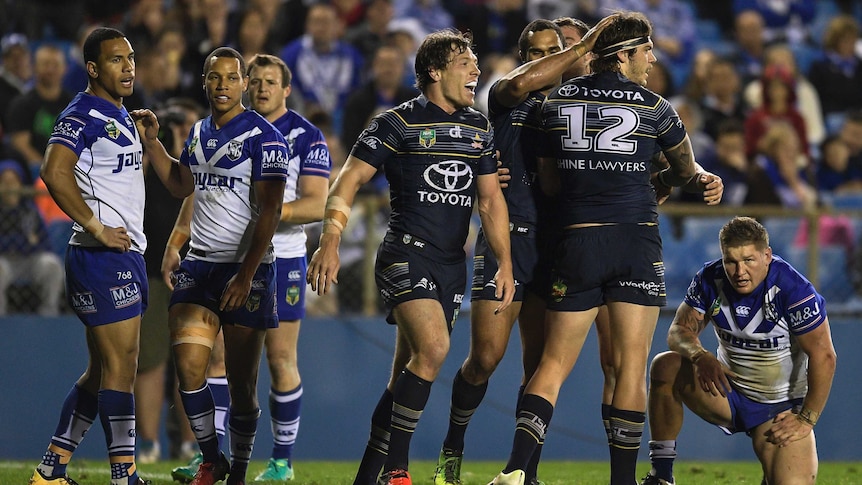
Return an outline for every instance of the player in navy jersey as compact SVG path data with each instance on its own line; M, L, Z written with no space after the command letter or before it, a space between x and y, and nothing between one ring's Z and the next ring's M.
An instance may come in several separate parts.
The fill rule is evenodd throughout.
M392 211L386 236L378 251L376 265L376 282L390 313L387 320L398 327L391 379L372 416L371 435L354 484L374 484L381 473L380 484L409 485L408 461L410 440L423 411L433 383L449 350L449 337L458 314L466 285L465 244L473 207L478 195L478 208L486 238L500 265L495 276L497 305L494 311L505 312L515 293L509 242L509 220L505 201L497 179L492 127L484 116L471 108L480 71L468 37L455 31L444 30L428 35L420 46L415 63L417 86L423 95L376 116L361 135L329 193L320 244L309 265L308 280L313 290L324 294L337 279L339 266L338 247L357 190L382 167L389 183Z
M136 485L144 482L138 477L134 460L135 446L135 411L133 389L137 365L141 316L147 305L148 286L143 256L147 242L142 230L145 198L142 164L142 143L134 121L122 104L123 98L132 94L135 76L135 54L124 34L116 29L96 28L85 40L83 50L89 81L87 89L77 95L56 120L40 173L57 204L75 222L66 255L67 298L70 306L85 326L89 354L88 367L66 397L55 433L47 450L29 482L33 485L75 485L65 472L71 456L98 415L105 430L112 485ZM167 159L153 162L154 171L174 196L183 197L191 192L193 182L189 173Z
M548 212L536 178L536 144L541 138L541 104L548 92L560 83L561 77L590 50L597 36L613 17L608 17L578 44L565 48L565 39L559 27L551 21L542 19L531 22L522 31L519 41L519 54L523 64L500 79L490 90L488 106L500 157L510 178L504 191L509 210L512 256L516 289L512 305L502 312L494 312L497 306L494 279L497 263L485 240L484 231L480 230L476 244L472 293L470 352L454 378L448 434L444 440L435 475L436 485L459 484L465 432L471 418L484 397L490 377L503 357L515 319L519 320L524 362L524 384L532 374L540 356L543 343L544 302L533 285L538 276L536 272L539 253L536 235L540 212ZM536 480L536 466L527 469L527 481ZM531 465L538 464L538 454Z
M656 356L651 364L649 397L650 457L654 466L642 484L674 484L672 463L676 455L676 439L682 426L684 405L706 421L718 426L728 434L743 432L749 436L764 473L764 484L815 483L818 466L814 427L827 402L836 366L836 355L832 341L824 300L808 280L788 263L772 253L766 229L752 217L735 217L722 227L718 235L722 258L705 264L694 277L668 331L669 351ZM714 355L702 346L699 336L711 322L719 344Z
M275 259L272 238L281 217L288 162L287 145L281 133L259 114L244 108L241 98L248 85L245 59L232 48L220 47L206 57L203 80L212 115L194 124L179 161L194 173L195 187L193 196L186 199L175 224L174 233L190 234L189 251L180 265L178 254L166 255L163 264L166 281L173 289L169 314L172 344L182 402L201 451L203 460L191 485L209 485L226 478L230 485L244 483L260 413L257 397L258 371L266 330L278 326L276 308ZM220 450L215 428L215 405L205 377L213 346L220 329L224 333L225 359L230 395L229 424L231 455L230 462ZM157 138L158 124L154 114L147 111L141 122L146 126L146 148L155 158L170 158Z
M542 188L551 194L559 193L558 220L565 232L556 252L546 320L545 346L537 369L525 388L519 407L512 452L506 465L493 484L524 484L524 470L537 445L543 442L561 386L574 364L599 307L607 305L616 381L610 412L611 441L611 484L635 483L635 467L645 418L646 398L646 363L660 308L665 302L661 240L658 232L656 192L651 185L651 160L662 151L670 166L656 175L659 185L684 186L697 174L689 139L681 121L667 101L643 87L654 59L650 37L651 25L641 13L622 13L599 36L593 49L592 74L567 81L549 95L541 110L546 133L546 158L540 160L539 171Z

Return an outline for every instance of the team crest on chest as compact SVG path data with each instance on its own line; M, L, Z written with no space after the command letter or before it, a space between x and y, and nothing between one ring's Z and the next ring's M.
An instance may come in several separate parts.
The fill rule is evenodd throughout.
M243 143L240 141L235 140L231 140L228 145L227 150L227 157L232 161L236 161L241 157L242 153Z
M105 124L105 129L108 135L111 139L116 140L119 136L120 132L116 125L114 119Z
M419 132L419 142L421 146L425 148L429 148L436 143L436 131L433 129L426 129Z
M479 134L477 133L476 133L471 144L472 147L478 149L483 149L483 145L482 140Z

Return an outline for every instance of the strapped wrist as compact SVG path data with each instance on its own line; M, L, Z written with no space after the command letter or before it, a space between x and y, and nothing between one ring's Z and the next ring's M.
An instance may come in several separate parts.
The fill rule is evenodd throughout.
M801 421L814 427L819 419L820 413L814 411L804 406L800 410L796 417Z
M710 353L709 352L709 351L702 347L700 349L691 354L690 359L691 363L697 364L697 361L704 356Z

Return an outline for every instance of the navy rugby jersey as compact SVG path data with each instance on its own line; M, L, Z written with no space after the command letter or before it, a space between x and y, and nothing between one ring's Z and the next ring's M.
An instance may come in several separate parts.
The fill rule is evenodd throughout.
M436 258L446 262L455 262L464 258L464 249L476 195L476 176L496 173L496 160L494 156L493 131L487 118L475 109L469 108L460 109L450 115L422 95L374 117L352 148L351 155L377 168L383 167L389 185L392 211L389 223L389 231L400 237L406 235L418 238L431 246Z
M488 104L491 122L494 128L495 144L500 153L502 165L510 169L511 179L508 186L504 191L506 197L510 220L530 224L536 224L539 210L536 203L544 196L539 189L536 160L538 144L542 142L541 117L541 106L546 96L539 91L531 92L525 100L513 108L502 106L494 95L492 86L489 96Z
M242 261L251 244L251 237L259 212L253 188L255 181L286 181L288 174L288 159L287 146L283 135L263 117L254 111L246 110L236 116L219 129L214 125L211 115L193 124L179 162L189 167L195 178L194 209L191 225L190 248L197 250L197 254L190 252L187 258L220 263ZM272 254L267 254L262 262L269 263L274 259Z
M773 403L806 396L807 388L807 356L798 345L795 336L810 332L827 320L825 301L806 278L780 257L774 255L765 280L749 295L738 294L731 286L720 259L706 263L693 279L686 293L684 302L703 314L712 323L719 345L716 355L720 361L740 377L731 379L735 388L754 401L765 403Z
M48 143L62 145L72 150L78 157L74 170L75 179L84 200L100 222L109 227L125 227L132 242L130 250L144 254L147 244L143 230L143 223L145 200L145 188L142 161L143 148L136 128L125 107L116 105L100 97L81 91L58 117ZM69 244L93 247L102 245L76 222Z
M684 140L686 131L678 115L667 100L617 73L605 72L572 79L554 90L544 103L542 113L547 143L542 146L543 155L556 159L561 182L560 223L565 226L590 222L627 223L657 222L657 205L654 191L650 183L650 160L657 152L674 147Z

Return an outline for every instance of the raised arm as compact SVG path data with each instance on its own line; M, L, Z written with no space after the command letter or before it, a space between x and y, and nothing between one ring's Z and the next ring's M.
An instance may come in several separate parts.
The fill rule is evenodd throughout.
M613 14L601 20L577 43L556 53L523 64L506 75L495 85L492 94L501 105L512 108L525 100L530 92L544 89L559 83L563 74L569 67L592 49L598 36L605 27L610 24L617 15Z
M171 194L178 198L184 198L190 195L194 189L194 178L189 168L184 166L171 156L158 138L159 124L156 116L150 109L133 110L130 114L134 120L151 167Z
M311 289L321 295L327 293L332 283L337 283L338 272L340 268L340 259L338 251L341 239L341 234L346 226L356 194L361 186L372 178L378 170L373 166L356 157L350 155L329 191L326 203L323 221L323 228L318 248L314 253L308 266L307 277L307 282L311 285ZM494 174L494 183L499 187Z

